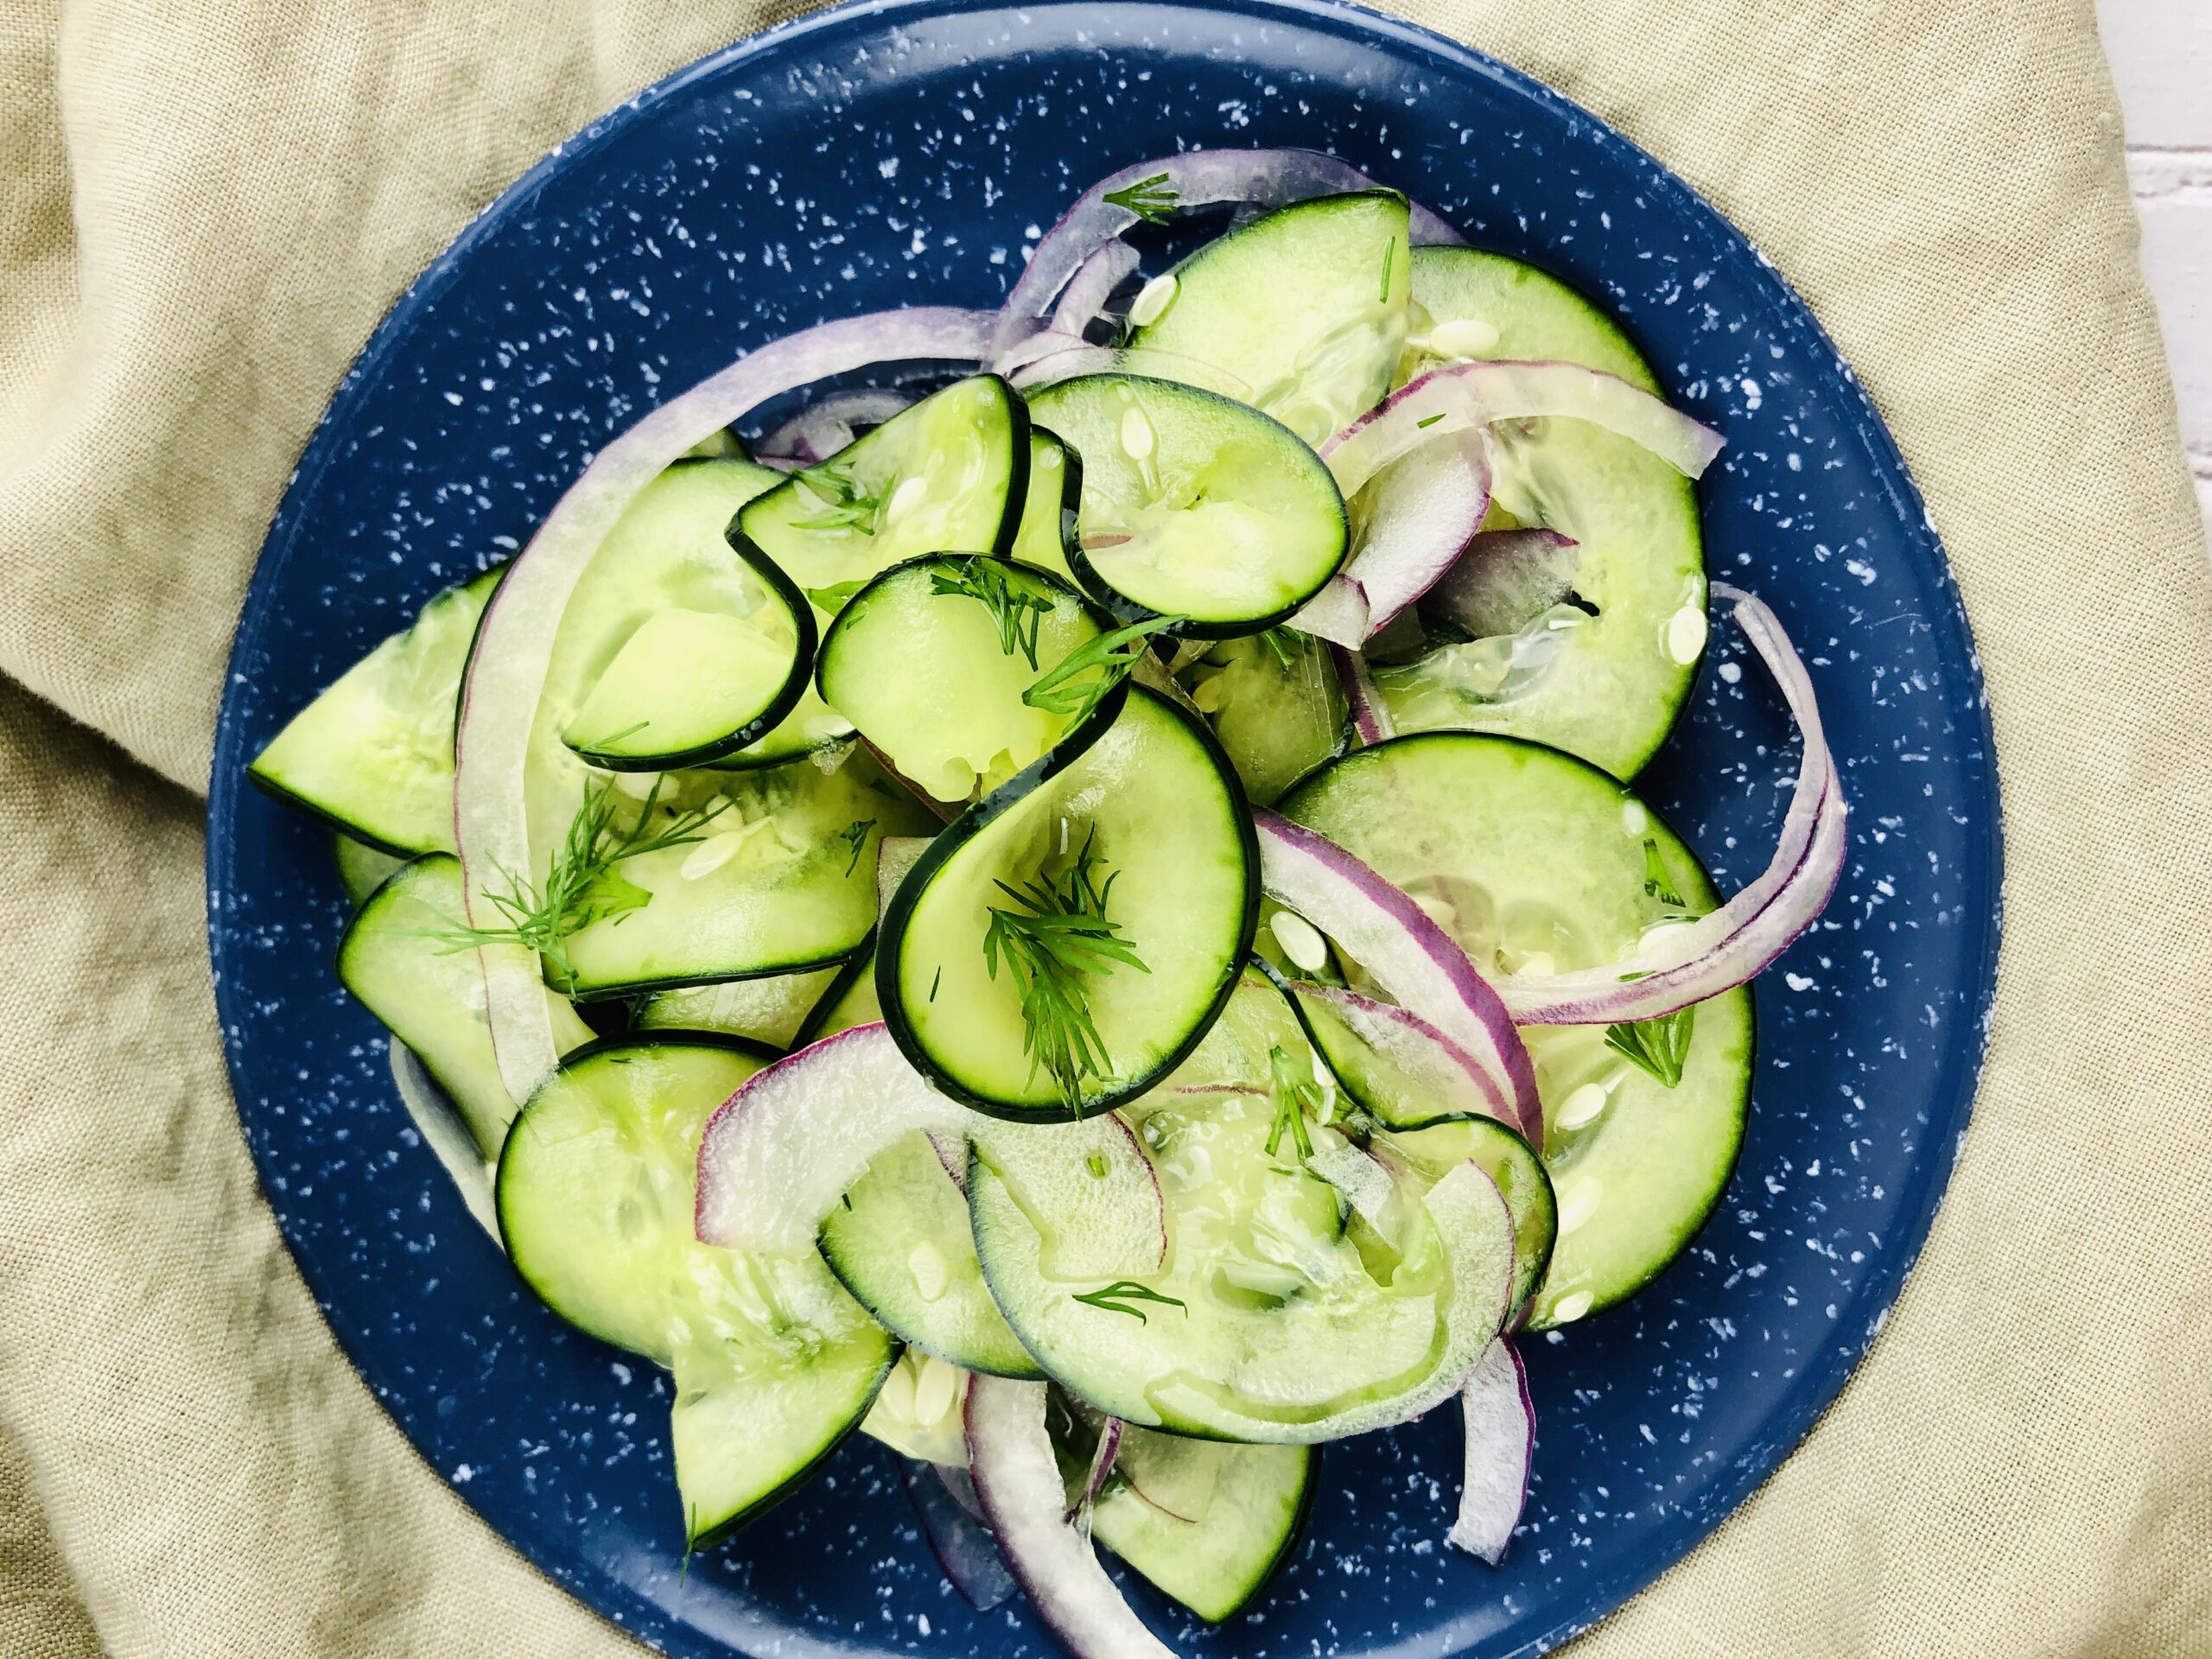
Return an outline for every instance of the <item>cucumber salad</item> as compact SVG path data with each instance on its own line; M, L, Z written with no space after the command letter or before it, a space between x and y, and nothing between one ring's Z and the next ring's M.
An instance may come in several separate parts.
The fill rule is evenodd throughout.
M1198 151L1128 167L1077 199L995 313L917 307L823 324L765 346L646 416L597 454L513 559L441 594L298 714L251 763L264 790L334 826L338 871L357 906L337 960L342 982L388 1029L402 1097L517 1274L563 1319L673 1374L671 1435L684 1537L694 1547L762 1513L858 1428L905 1454L911 1497L951 1581L981 1607L1020 1592L1076 1654L1164 1655L1096 1548L1207 1621L1235 1615L1294 1543L1324 1444L1460 1402L1466 1451L1452 1542L1495 1566L1522 1512L1535 1427L1516 1341L1617 1306L1667 1268L1718 1204L1742 1141L1753 1058L1750 982L1820 914L1843 866L1847 810L1802 662L1757 597L1707 579L1694 484L1723 439L1672 407L1622 328L1553 276L1491 251L1338 160L1300 151ZM1669 734L1707 650L1709 613L1741 630L1796 722L1802 757L1770 864L1726 900L1631 781Z

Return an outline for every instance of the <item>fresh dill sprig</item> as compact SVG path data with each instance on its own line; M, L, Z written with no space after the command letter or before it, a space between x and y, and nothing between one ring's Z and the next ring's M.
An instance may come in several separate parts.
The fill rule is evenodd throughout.
M821 511L806 518L791 520L791 527L804 530L855 529L871 537L875 532L880 505L854 475L849 464L830 461L802 470L795 475L821 505Z
M616 828L617 805L611 780L601 777L586 785L584 798L541 885L534 886L517 872L500 868L505 890L489 890L485 896L504 919L503 926L481 927L454 925L427 934L447 944L449 952L490 944L515 944L539 954L562 986L574 985L576 976L565 941L594 921L647 905L652 895L620 876L617 866L630 859L702 840L702 830L731 804L721 798L707 808L685 809L659 828L652 827L664 780L657 778L632 823Z
M818 588L808 588L802 589L805 596L815 607L833 616L855 594L868 584L864 578L843 582Z
M1179 193L1173 188L1166 188L1170 175L1162 171L1119 190L1104 194L1103 200L1124 208L1145 221L1155 225L1165 225L1179 201Z
M839 832L837 838L846 842L853 849L845 875L849 878L856 868L858 861L865 847L868 832L877 825L877 819L855 820Z
M1686 901L1676 888L1670 874L1667 869L1655 838L1646 837L1643 842L1644 869L1643 889L1648 895L1677 909L1684 908Z
M1381 274L1378 302L1388 302L1391 276L1395 263L1395 239L1386 241Z
M1052 598L1014 589L1005 568L991 559L969 559L950 575L941 569L931 571L932 594L963 596L975 600L990 613L997 630L1001 653L1010 657L1019 649L1033 671L1038 668L1039 633L1042 619L1055 607Z
M1650 1020L1609 1025L1605 1035L1606 1045L1671 1090L1680 1084L1692 1038L1695 1008L1694 1004Z
M1111 1064L1091 1012L1088 976L1121 965L1150 971L1106 913L1116 875L1098 879L1104 861L1095 849L1096 825L1087 831L1081 850L1065 870L1014 887L1001 880L995 884L1018 907L991 906L983 949L988 975L996 981L1002 956L1019 993L1032 1081L1041 1070L1052 1078L1071 1106L1079 1103L1084 1080L1105 1077Z
M1313 1148L1306 1125L1307 1114L1320 1112L1325 1098L1308 1062L1301 1057L1295 1058L1280 1045L1270 1047L1269 1062L1275 1115L1264 1150L1270 1158L1275 1157L1286 1131L1292 1136L1300 1164L1313 1157Z
M1074 649L1051 671L1046 671L1023 693L1023 702L1029 706L1071 716L1070 725L1080 724L1135 668L1147 648L1145 642L1152 634L1188 620L1183 616L1155 617L1104 633ZM1073 683L1095 669L1097 677L1083 684Z
M1279 666L1287 671L1296 666L1297 634L1287 627L1279 626L1265 630L1257 636L1259 641L1274 658Z
M1075 1294L1073 1300L1092 1306L1137 1318L1141 1324L1149 1322L1141 1308L1125 1304L1140 1300L1162 1306L1173 1306L1182 1310L1187 1319L1187 1305L1181 1300L1165 1295L1133 1281L1119 1281L1090 1292Z

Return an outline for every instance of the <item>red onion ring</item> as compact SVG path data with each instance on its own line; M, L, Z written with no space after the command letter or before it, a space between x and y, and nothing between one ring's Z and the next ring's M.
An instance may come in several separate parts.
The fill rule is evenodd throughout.
M1039 1617L1077 1659L1173 1659L1173 1653L1140 1621L1098 1561L1088 1537L1066 1520L1066 1492L1046 1424L1046 1385L978 1375L970 1381L963 1414L969 1466L985 1517L1012 1573L1027 1592Z
M1463 1486L1457 1516L1447 1541L1494 1567L1500 1565L1525 1504L1536 1426L1524 1365L1510 1343L1502 1336L1490 1345L1460 1391L1464 1423Z
M1562 362L1495 360L1454 363L1432 370L1391 395L1384 403L1328 440L1320 450L1347 499L1387 467L1439 435L1512 419L1561 416L1587 421L1636 442L1693 479L1702 474L1725 443L1719 434L1618 377Z
M1363 862L1321 836L1263 808L1254 812L1261 852L1262 891L1335 939L1397 1002L1449 1037L1492 1078L1517 1116L1532 1145L1542 1145L1542 1110L1532 1062L1501 995L1477 972L1464 950L1410 898Z
M1476 428L1428 439L1371 477L1362 493L1358 539L1343 569L1320 593L1292 617L1289 624L1342 646L1357 648L1445 578L1479 531L1491 501L1491 470L1487 437Z
M890 388L859 388L829 394L778 427L754 446L754 459L766 465L785 461L809 466L827 459L855 441L856 426L881 424L918 401L913 393Z
M1332 644L1329 649L1349 708L1354 729L1363 744L1372 746L1395 734L1394 728L1369 674L1363 658L1356 652Z
M1848 816L1838 772L1826 741L1810 676L1772 611L1754 595L1717 582L1711 592L1732 606L1732 615L1775 678L1801 730L1803 755L1773 859L1764 871L1719 909L1694 921L1656 934L1653 948L1630 959L1564 975L1506 979L1497 988L1517 1021L1538 1024L1608 1024L1659 1017L1747 982L1767 967L1818 918L1838 884L1848 851Z

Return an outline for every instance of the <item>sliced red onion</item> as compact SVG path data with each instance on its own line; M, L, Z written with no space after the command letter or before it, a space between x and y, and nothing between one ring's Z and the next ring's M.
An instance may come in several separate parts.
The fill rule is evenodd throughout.
M1423 611L1442 616L1478 639L1515 632L1537 616L1569 598L1579 568L1579 543L1560 533L1546 528L1485 531L1471 539L1459 558L1423 597Z
M1451 1039L1496 1082L1532 1144L1541 1146L1542 1115L1532 1062L1503 1001L1472 966L1465 950L1408 896L1363 862L1321 836L1263 808L1255 811L1264 892L1335 939L1393 998Z
M1019 1124L978 1114L931 1089L899 1052L884 1026L872 1022L827 1038L761 1070L718 1108L702 1135L695 1229L702 1241L733 1249L790 1255L810 1252L823 1219L877 1155L910 1132L963 1135L1066 1228L1062 1270L1077 1276L1142 1276L1157 1271L1166 1251L1165 1213L1154 1173L1125 1121L1110 1113L1071 1123Z
M1291 618L1290 625L1345 647L1357 648L1392 621L1446 575L1478 531L1490 505L1491 473L1486 435L1479 428L1459 430L1423 442L1372 477L1360 494L1357 540L1344 567L1323 591Z
M1501 1336L1487 1349L1461 1390L1465 1440L1463 1484L1458 1514L1447 1541L1494 1567L1500 1564L1524 1508L1535 1437L1535 1418L1523 1363L1510 1342Z
M830 394L811 404L765 436L754 448L755 458L766 464L785 460L805 465L817 464L854 442L857 427L880 425L917 402L913 393L893 388L859 388Z
M1319 1018L1332 1016L1397 1072L1432 1109L1421 1118L1479 1115L1494 1118L1524 1134L1528 1128L1514 1095L1459 1044L1409 1009L1376 1001L1349 990L1299 981L1289 982L1294 1000L1322 1006ZM1421 1120L1409 1117L1392 1126L1402 1127Z
M1136 211L1106 199L1150 183L1161 211L1176 212L1232 203L1268 209L1311 198L1380 187L1373 178L1335 157L1301 149L1198 150L1135 163L1102 180L1084 194L1037 245L1000 315L989 355L995 359L1046 325L1064 289L1099 249L1122 238L1143 219ZM1412 207L1412 240L1417 245L1462 245L1459 232L1416 203Z
M1516 1020L1538 1024L1608 1024L1659 1017L1746 982L1765 969L1819 917L1838 884L1848 851L1847 810L1807 670L1771 610L1749 593L1716 582L1711 592L1732 606L1732 614L1777 683L1800 728L1803 747L1799 772L1773 859L1764 871L1719 909L1693 922L1654 931L1634 957L1600 967L1543 977L1511 976L1497 988Z
M465 681L456 738L455 827L470 921L483 926L495 920L488 891L518 876L533 878L539 864L530 839L524 787L531 736L560 620L569 597L605 537L638 493L693 445L734 423L768 399L840 374L894 360L982 360L995 320L987 314L939 308L920 308L827 322L766 345L648 414L602 449L552 509L510 569L482 618ZM521 1103L558 1063L536 956L518 947L481 950L493 1040L502 1080L515 1100Z
M1363 744L1373 746L1395 734L1394 726L1381 702L1363 658L1357 652L1332 644L1330 650L1348 706L1355 731Z
M498 1223L493 1166L487 1164L456 1107L416 1054L396 1039L390 1042L389 1058L395 1086L419 1135L452 1180L470 1215L503 1250L505 1243Z
M1325 443L1320 451L1347 499L1389 466L1440 435L1516 419L1560 416L1584 420L1620 435L1657 454L1690 478L1700 477L1725 442L1718 433L1618 377L1562 362L1499 360L1455 363L1434 369L1415 379Z
M947 1579L971 1606L987 1612L1009 1600L1018 1588L988 1527L963 1506L942 1474L957 1474L965 1481L965 1470L947 1471L939 1465L908 1458L900 1459L900 1479L914 1508L925 1537Z
M1050 324L1051 330L1081 339L1086 327L1101 314L1109 297L1123 279L1136 270L1140 259L1136 251L1124 242L1115 239L1095 250L1077 270L1060 298Z
M1015 1579L1027 1592L1038 1616L1077 1659L1173 1659L1173 1654L1138 1618L1098 1561L1087 1535L1066 1520L1066 1492L1046 1423L1046 1385L977 1375L969 1387L964 1418L969 1465L985 1517Z
M1108 1415L1101 1421L1092 1459L1076 1500L1067 1507L1063 1519L1071 1525L1094 1503L1112 1470L1125 1427L1121 1419Z

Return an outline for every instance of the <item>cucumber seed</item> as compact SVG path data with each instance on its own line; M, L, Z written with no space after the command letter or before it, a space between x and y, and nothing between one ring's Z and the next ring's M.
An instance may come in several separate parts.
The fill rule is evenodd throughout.
M1555 1120L1557 1128L1567 1131L1580 1129L1592 1122L1605 1111L1610 1097L1602 1084L1591 1083L1581 1085L1571 1091L1561 1104Z
M1176 298L1179 286L1178 279L1172 272L1156 276L1144 284L1134 299L1128 313L1128 322L1138 327L1148 326L1163 315Z
M1685 605L1675 613L1669 623L1666 632L1666 650L1674 662L1685 666L1695 662L1705 645L1708 632L1708 622L1703 608Z
M1428 350L1441 357L1478 358L1497 347L1501 336L1497 327L1478 318L1446 321L1433 327L1428 337Z
M1307 920L1288 911L1281 911L1270 919L1270 931L1288 959L1304 972L1318 972L1325 967L1328 959L1326 943L1322 935Z
M1133 461L1141 463L1150 459L1155 448L1155 435L1152 426L1141 408L1133 405L1123 413L1120 425L1120 443L1126 454Z

